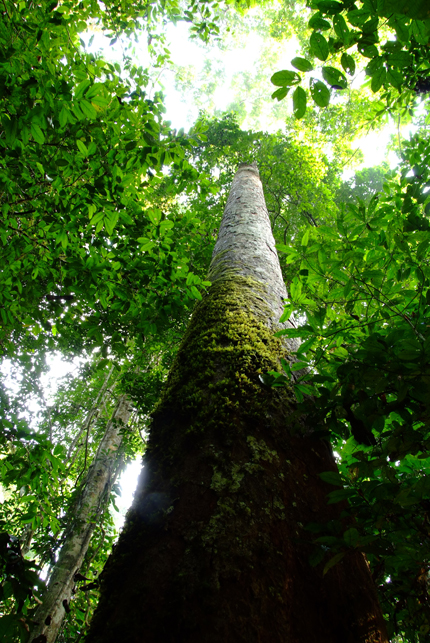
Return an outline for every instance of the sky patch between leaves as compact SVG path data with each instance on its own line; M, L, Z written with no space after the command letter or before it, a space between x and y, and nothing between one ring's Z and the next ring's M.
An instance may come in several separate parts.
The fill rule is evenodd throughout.
M270 98L274 88L269 79L274 71L291 67L291 59L300 53L300 44L295 35L286 41L263 37L261 33L262 11L261 7L254 7L242 19L240 32L225 33L222 41L206 45L195 39L190 38L188 24L167 25L165 47L166 59L151 76L155 79L151 89L152 96L156 91L163 91L166 111L165 116L174 128L188 130L202 111L210 115L220 116L224 112L233 111L237 114L242 128L275 132L285 128L285 120L292 112L291 99L279 103ZM90 51L99 52L105 58L121 63L125 55L130 55L137 64L144 67L152 64L148 51L147 34L141 34L133 45L125 39L110 45L110 40L100 32L90 32L83 35L83 40L88 45L91 38ZM395 151L387 151L393 131L393 124L389 124L376 132L366 131L354 141L353 147L361 150L363 157L360 163L355 162L355 168L375 166L387 159L392 168L399 162ZM359 87L365 78L363 72L354 79L352 87ZM349 178L352 170L346 170L345 178ZM410 131L402 130L402 135L408 135Z

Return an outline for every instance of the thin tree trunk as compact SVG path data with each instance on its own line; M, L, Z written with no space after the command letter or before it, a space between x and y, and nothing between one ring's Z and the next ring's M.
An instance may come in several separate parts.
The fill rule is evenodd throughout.
M316 438L304 418L295 415L295 399L292 390L265 388L259 376L270 370L280 370L280 357L288 357L291 347L274 337L286 295L257 168L244 164L237 172L226 207L209 273L212 284L206 297L196 307L161 400L154 413L145 462L137 492L122 535L102 575L101 598L86 643L342 643L382 643L387 641L376 591L364 556L354 549L323 576L324 563L312 568L308 559L314 548L306 525L339 518L339 505L327 505L326 495L332 488L320 479L319 472L337 470L329 444Z
M54 565L42 603L36 612L34 619L35 625L29 640L38 643L53 643L57 636L70 601L75 581L74 577L80 568L88 548L95 525L103 510L110 493L111 481L118 463L118 451L122 441L122 433L132 413L132 408L127 396L123 395L119 400L112 417L109 421L93 462L89 469L79 497L73 508L73 513L58 560Z
M114 366L112 365L97 395L97 396L80 429L69 447L68 452L66 457L66 461L69 461L83 433L89 434L91 425L96 418L100 411L100 406L107 392L108 383L114 369ZM73 459L69 466L70 466L74 463L74 459Z
M105 399L108 383L115 366L112 365L97 395L96 399L86 417L80 429L69 447L65 462L69 462L69 470L73 465L80 451L76 447L84 431L88 439L91 426L99 413L99 409L101 402ZM21 551L24 556L30 551L34 532L30 524L26 526L20 539L21 545ZM52 444L52 424L51 415L48 408L49 439ZM73 454L71 462L69 461ZM109 389L111 393L113 389Z
M28 523L25 527L22 534L20 538L20 546L22 555L24 556L30 551L31 547L32 540L34 533L34 531L31 526L31 523Z

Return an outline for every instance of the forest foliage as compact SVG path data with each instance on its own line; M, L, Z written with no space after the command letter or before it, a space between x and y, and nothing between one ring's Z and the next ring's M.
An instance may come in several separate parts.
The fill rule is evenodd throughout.
M148 420L194 304L208 287L205 276L231 181L239 161L257 161L289 295L282 321L293 320L296 328L281 332L302 339L294 369L310 368L295 386L298 414L305 414L338 454L339 474L325 475L334 488L327 502L344 502L343 517L351 516L354 526L344 530L341 523L306 526L316 550L309 564L318 565L330 553L322 573L357 547L369 558L392 641L423 642L430 640L429 566L430 550L429 368L430 344L430 192L428 114L430 17L425 3L313 0L302 53L291 62L294 70L266 71L278 89L273 96L281 101L293 87L293 115L279 133L241 130L236 116L203 114L188 133L174 131L164 119L163 95L150 90L152 78L167 61L162 27L170 21L187 21L193 34L206 42L221 37L227 23L245 19L246 4L136 2L125 9L113 3L5 2L0 19L0 207L0 347L10 375L1 379L0 481L3 499L0 505L0 638L27 641L29 624L44 587L42 578L56 562L82 484L119 395L128 394L134 403L133 420L125 436L111 490L93 536L59 641L81 641L97 600L97 579L117 534L112 514L123 464L143 453ZM370 118L377 124L389 115L399 123L412 122L416 133L401 142L401 160L397 169L370 168L345 181L341 178L353 136ZM113 43L122 33L131 39L145 33L153 65L143 70L127 53L122 66L87 51L79 35L91 24L108 33ZM42 379L54 350L69 360L80 358L75 374L61 381L54 396L47 399ZM285 15L303 18L300 5L288 1L277 9L265 5L277 38ZM265 382L275 387L289 384L293 375L285 362L285 371L265 375ZM351 91L346 77L364 73L369 82ZM302 88L304 78L310 77L309 91ZM40 410L31 416L35 398Z
M293 108L296 118L302 118L306 111L308 93L319 107L327 107L333 95L348 88L348 77L354 78L357 70L364 66L359 62L365 61L364 72L369 78L371 92L380 94L381 105L377 116L413 108L416 96L428 91L428 76L429 64L427 47L430 33L430 13L426 2L405 3L394 0L364 0L358 4L351 0L316 0L309 4L314 11L308 23L311 32L309 38L306 57L296 57L290 62L294 70L284 70L274 73L270 81L279 88L271 96L279 101L286 97L292 87L296 87L293 93ZM308 92L301 85L302 77L299 72L309 77L309 88ZM320 73L309 76L322 62Z

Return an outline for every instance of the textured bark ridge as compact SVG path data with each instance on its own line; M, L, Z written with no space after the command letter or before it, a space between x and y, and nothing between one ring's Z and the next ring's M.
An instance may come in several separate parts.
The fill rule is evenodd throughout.
M279 328L278 321L282 314L287 293L280 267L258 171L256 165L241 164L235 176L228 199L214 250L208 277L213 283L224 279L232 275L239 275L250 278L259 284L259 295L265 302L270 313L262 320L269 326Z
M382 643L387 641L375 588L363 554L353 550L323 577L324 563L312 568L308 560L313 548L307 524L339 518L339 505L327 505L326 494L332 489L320 479L319 472L336 469L329 445L316 439L295 412L294 394L286 389L269 389L263 386L258 375L279 368L279 357L288 357L288 348L273 336L285 293L258 174L254 166L242 166L236 175L210 269L211 286L205 299L197 306L160 401L154 413L148 449L137 492L123 532L103 574L101 601L86 643L342 643Z
M56 639L70 601L75 583L74 574L79 571L88 548L95 525L104 507L105 502L109 496L113 472L118 463L118 450L122 441L122 433L130 418L132 411L132 405L126 396L121 396L112 417L107 426L93 463L89 470L80 496L75 506L75 512L61 549L58 562L54 566L43 600L34 617L34 627L28 642L53 643Z

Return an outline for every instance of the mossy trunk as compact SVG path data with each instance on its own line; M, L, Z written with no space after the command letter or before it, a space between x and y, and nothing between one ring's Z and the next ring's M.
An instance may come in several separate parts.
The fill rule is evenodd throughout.
M327 505L326 495L332 488L320 480L319 472L337 470L329 444L313 437L312 430L295 412L294 394L288 389L266 389L259 376L270 370L280 370L280 357L289 358L289 347L274 337L286 295L257 169L246 164L238 169L229 198L209 271L212 287L196 308L161 399L154 414L147 453L134 502L119 541L103 573L101 599L86 643L381 643L386 640L383 621L368 566L362 554L354 550L323 576L323 563L313 568L308 561L313 548L306 524L338 518L339 505Z

